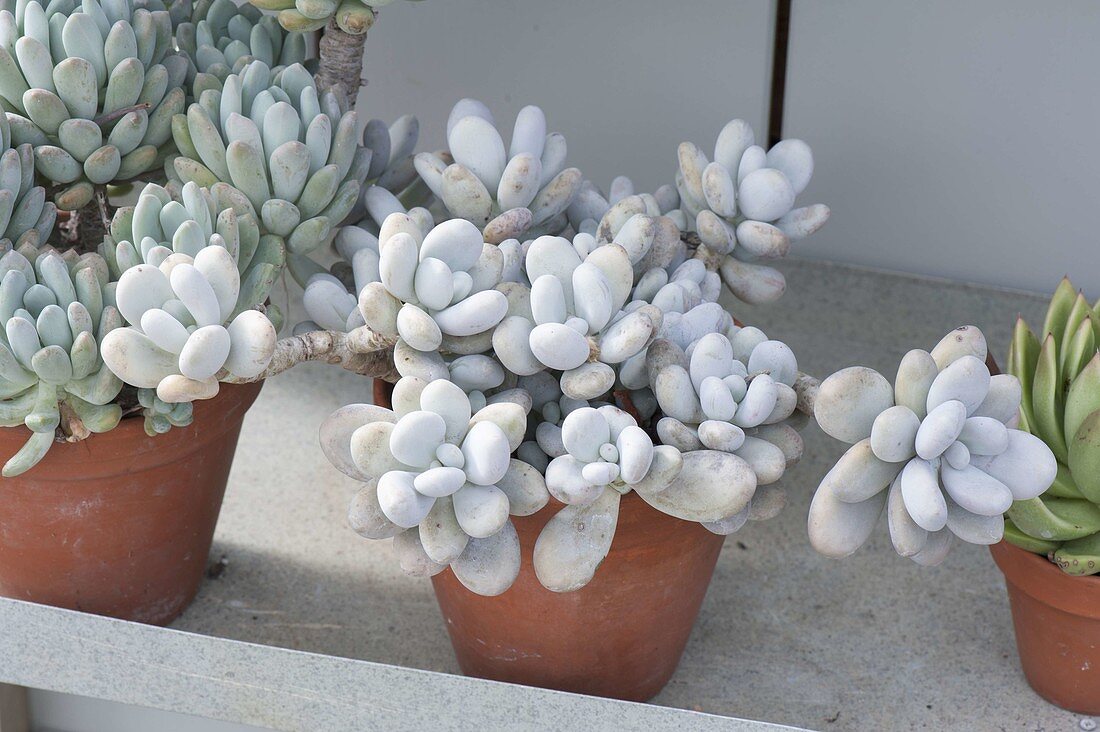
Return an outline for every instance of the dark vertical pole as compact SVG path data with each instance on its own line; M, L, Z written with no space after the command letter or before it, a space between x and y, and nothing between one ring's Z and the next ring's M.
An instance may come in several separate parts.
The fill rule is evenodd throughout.
M774 34L768 130L768 147L772 146L782 138L783 116L791 8L791 0L776 0L775 30Z

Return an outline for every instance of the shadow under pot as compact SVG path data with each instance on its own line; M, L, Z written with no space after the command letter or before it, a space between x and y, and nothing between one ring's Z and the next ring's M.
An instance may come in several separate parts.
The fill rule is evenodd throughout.
M589 584L573 593L555 593L541 586L535 573L532 556L535 543L545 524L564 506L555 500L532 516L512 517L520 541L522 566L514 584L500 596L485 597L467 590L448 568L431 580L459 664L464 674L500 681L641 702L658 695L675 672L699 612L725 538L710 532L699 524L680 520L655 510L633 492L623 497L612 547ZM393 385L375 381L375 403L388 408Z
M244 416L262 389L262 383L223 386L213 399L195 402L193 424L150 438L139 415L126 418L114 429L79 442L54 444L41 462L20 476L0 479L0 596L151 624L165 625L181 614L195 596L202 579ZM0 456L13 455L29 437L27 428L0 428Z

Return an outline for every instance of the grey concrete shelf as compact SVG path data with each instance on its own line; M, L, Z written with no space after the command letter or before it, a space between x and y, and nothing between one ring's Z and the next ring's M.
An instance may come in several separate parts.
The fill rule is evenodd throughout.
M746 527L728 540L679 672L650 705L630 704L464 678L459 673L429 582L402 576L386 542L363 541L344 526L345 509L356 485L327 464L317 444L316 429L328 412L345 403L370 400L370 381L332 369L308 364L269 382L246 421L211 557L227 561L221 576L206 581L195 602L171 629L154 628L0 599L0 681L257 725L292 730L415 729L769 729L746 719L824 730L917 728L1075 729L1077 717L1046 704L1028 688L1019 670L1002 578L984 548L962 547L940 568L924 569L893 555L883 528L859 554L839 563L814 555L805 536L805 516L812 490L844 447L809 427L805 459L784 479L793 500L779 519ZM820 375L854 363L878 368L889 377L908 347L929 347L956 324L981 325L1002 362L1015 314L1041 321L1042 297L837 266L791 262L784 264L791 290L778 305L759 309L730 304L738 317L791 344L806 371Z

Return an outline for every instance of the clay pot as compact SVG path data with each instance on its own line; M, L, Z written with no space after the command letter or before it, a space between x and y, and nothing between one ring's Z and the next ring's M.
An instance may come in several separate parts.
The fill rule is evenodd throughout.
M1005 577L1021 664L1027 681L1038 694L1053 704L1079 714L1100 715L1100 577L1067 575L1048 559L1002 541L989 549Z
M701 606L725 538L707 531L700 524L679 520L653 509L633 492L622 498L616 533L608 555L589 584L574 593L556 593L542 587L535 574L532 556L535 543L544 526L564 505L555 500L531 517L512 517L521 544L521 568L515 583L499 597L484 597L467 590L448 569L431 579L460 666L464 674L488 679L635 701L646 701L659 693L675 672ZM373 390L374 403L389 408L393 385L375 379Z
M433 577L433 585L461 669L467 675L579 693L645 702L661 691L677 667L705 595L724 539L695 524L664 515L631 492L622 499L616 534L610 552L587 587L571 593L554 593L539 584L532 563L533 547L542 528L563 505L555 501L530 517L512 517L521 543L521 569L515 585L498 597L484 597L466 590L449 569Z
M125 418L115 430L75 443L56 443L38 465L18 477L0 479L0 595L141 622L164 625L179 615L194 598L202 578L244 415L258 395L263 384L223 385L216 398L195 403L193 424L155 437L146 436L141 417ZM15 454L29 435L25 428L0 428L0 457Z

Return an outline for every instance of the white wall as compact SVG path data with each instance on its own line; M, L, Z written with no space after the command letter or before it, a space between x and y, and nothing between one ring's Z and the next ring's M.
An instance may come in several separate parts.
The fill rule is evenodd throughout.
M443 147L446 116L456 100L469 95L488 103L508 140L515 113L526 104L536 103L545 110L550 130L564 133L569 145L569 161L605 190L615 174L629 174L640 188L650 190L672 180L676 167L676 146L689 139L710 150L721 126L732 117L745 117L763 136L769 88L774 9L772 0L694 0L685 3L656 0L429 0L416 3L398 2L383 8L366 41L365 70L368 85L360 102L361 113L390 121L405 112L417 114L422 124L422 150Z
M805 195L833 207L833 220L798 252L810 256L1048 292L1067 271L1093 298L1100 294L1100 238L1094 225L1100 200L1100 46L1100 3L1020 0L928 0L918 3L871 0L794 0L792 18L784 131L812 142L817 171Z

